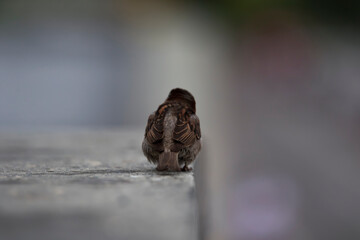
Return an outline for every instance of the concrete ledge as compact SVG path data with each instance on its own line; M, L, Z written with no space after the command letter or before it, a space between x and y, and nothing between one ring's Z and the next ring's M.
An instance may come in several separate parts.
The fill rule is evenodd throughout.
M118 131L89 131L38 133L1 133L0 138L0 230L3 239L147 239L197 239L196 207L194 177L192 173L157 173L153 166L147 162L140 149L143 131L116 130Z

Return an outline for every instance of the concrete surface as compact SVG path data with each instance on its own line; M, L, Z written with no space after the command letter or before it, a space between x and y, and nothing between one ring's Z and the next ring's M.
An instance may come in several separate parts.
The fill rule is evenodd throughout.
M6 133L0 133L0 240L21 239L85 239L89 240L94 239L185 239L189 240L197 238L197 213L194 179L193 173L159 173L154 170L154 166L148 163L142 153L140 147L144 130L73 131L69 131Z

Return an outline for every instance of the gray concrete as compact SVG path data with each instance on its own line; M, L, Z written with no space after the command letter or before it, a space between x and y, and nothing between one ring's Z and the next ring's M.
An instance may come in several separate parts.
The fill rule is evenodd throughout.
M195 189L193 173L157 173L142 154L140 146L144 130L110 130L108 131L63 131L36 133L0 133L0 239L102 239L197 239L197 210L195 198Z

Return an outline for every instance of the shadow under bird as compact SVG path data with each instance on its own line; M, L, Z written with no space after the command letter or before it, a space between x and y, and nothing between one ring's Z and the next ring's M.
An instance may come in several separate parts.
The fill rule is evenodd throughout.
M165 102L159 106L157 110L149 116L145 132L145 136L142 145L142 150L149 161L157 165L157 171L188 171L193 170L189 166L195 159L201 148L201 138L200 121L196 114L196 103L192 94L186 90L178 88L171 90Z

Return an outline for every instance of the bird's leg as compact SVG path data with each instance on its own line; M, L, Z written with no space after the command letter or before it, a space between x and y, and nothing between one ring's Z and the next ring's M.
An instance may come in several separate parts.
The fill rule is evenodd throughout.
M181 170L185 172L190 171L193 169L190 167L189 168L187 164L188 164L185 160L185 165L184 166Z

